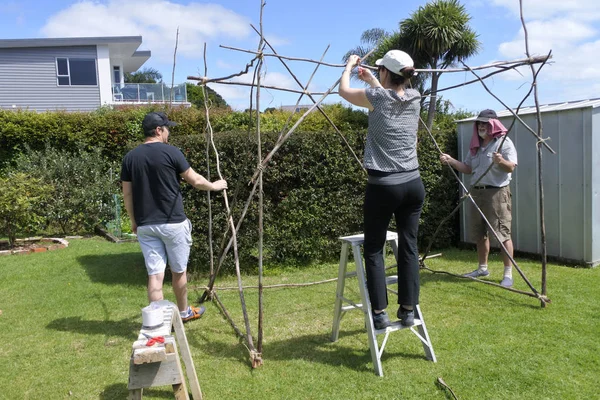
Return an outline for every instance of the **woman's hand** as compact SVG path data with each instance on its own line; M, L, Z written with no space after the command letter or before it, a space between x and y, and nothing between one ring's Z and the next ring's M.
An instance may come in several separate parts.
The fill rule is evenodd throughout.
M357 55L352 55L348 58L346 66L346 70L350 70L360 63L360 57Z
M367 83L371 83L375 78L371 71L367 68L359 67L358 70L358 75L359 79L360 79Z

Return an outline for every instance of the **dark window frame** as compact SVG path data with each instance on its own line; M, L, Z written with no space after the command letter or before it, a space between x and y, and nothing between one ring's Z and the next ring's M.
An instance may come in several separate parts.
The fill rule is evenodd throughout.
M56 83L58 87L71 87L75 86L94 87L98 87L98 67L96 58L84 57L56 57L55 61L56 71ZM73 84L72 81L71 60L82 61L92 61L94 68L94 84ZM66 60L67 74L61 74L59 73L65 71L59 71L59 60Z

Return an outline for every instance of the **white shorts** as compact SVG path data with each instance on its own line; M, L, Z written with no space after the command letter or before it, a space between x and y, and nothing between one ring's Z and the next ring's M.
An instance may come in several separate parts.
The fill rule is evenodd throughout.
M168 263L172 272L178 273L182 273L186 271L192 242L191 233L192 228L189 218L180 223L138 226L137 235L145 261L148 275L155 275L164 272L168 261Z

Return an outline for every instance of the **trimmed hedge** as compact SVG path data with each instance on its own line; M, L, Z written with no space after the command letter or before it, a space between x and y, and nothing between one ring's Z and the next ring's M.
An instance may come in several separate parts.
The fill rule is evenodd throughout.
M296 265L317 260L332 260L339 256L339 236L362 232L362 208L366 175L337 134L322 132L295 132L278 152L264 172L264 255L267 261ZM444 171L439 161L439 155L427 132L420 132L419 145L420 170L427 194L422 216L418 243L423 250L442 219L447 216L457 203L458 188L449 171ZM257 163L256 141L243 133L228 133L215 136L215 143L220 153L221 171L228 181L234 219L236 223L252 188L249 182ZM206 194L184 185L184 201L193 224L196 239L191 264L196 270L208 270L207 258L208 210ZM256 266L258 235L258 202L256 196L238 233L238 244L243 265ZM197 171L206 171L205 140L201 136L177 137L172 143L179 146ZM214 237L222 238L226 227L222 196L212 193L212 200ZM439 231L434 248L446 247L453 244L457 235L458 221L457 216ZM352 131L343 134L356 154L362 159L366 131ZM445 152L453 153L456 146L456 136L453 132L435 133L436 141ZM263 135L263 156L271 149L278 135L273 133ZM211 180L216 180L214 160L211 160ZM232 251L225 268L232 269ZM215 253L219 251L220 242L215 244Z
M297 265L318 260L332 260L339 256L339 236L360 232L362 224L362 207L366 175L345 144L319 112L313 112L280 149L264 172L264 261ZM75 152L83 147L100 149L109 162L120 161L126 152L142 140L141 119L150 108L131 108L117 110L103 109L90 113L37 113L25 111L0 111L0 146L3 165L11 164L26 145L42 150L46 144ZM236 223L250 192L249 180L258 164L255 133L248 113L217 110L210 114L224 177L228 180L230 201ZM418 151L422 177L427 193L420 229L419 245L423 250L440 222L457 205L458 187L450 173L441 167L437 150L426 132L419 132ZM203 110L178 108L169 111L170 118L181 124L172 130L171 143L181 148L195 170L206 176L206 139L202 133L206 124ZM194 242L190 267L197 271L208 271L208 216L207 193L193 190L188 184L182 184L186 212L194 226ZM357 156L362 160L367 122L367 114L337 105L325 105L327 113L341 130ZM258 233L258 204L256 196L238 234L238 243L244 268L256 268ZM281 110L261 113L262 147L263 157L271 150L290 114ZM217 257L227 226L223 201L221 193L211 193L212 198L214 247ZM434 247L445 247L454 243L459 227L456 218L442 228ZM435 137L443 151L453 154L456 148L456 131L435 132ZM216 179L215 159L211 155L210 180ZM229 253L225 269L231 269L233 252ZM289 126L299 117L294 115Z

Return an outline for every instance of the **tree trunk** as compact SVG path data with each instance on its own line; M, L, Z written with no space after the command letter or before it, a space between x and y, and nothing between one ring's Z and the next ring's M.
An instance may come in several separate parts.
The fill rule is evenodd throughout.
M427 124L427 128L431 131L435 115L437 102L437 90L439 77L442 73L434 72L433 71L431 79L431 86L430 99L428 111Z

